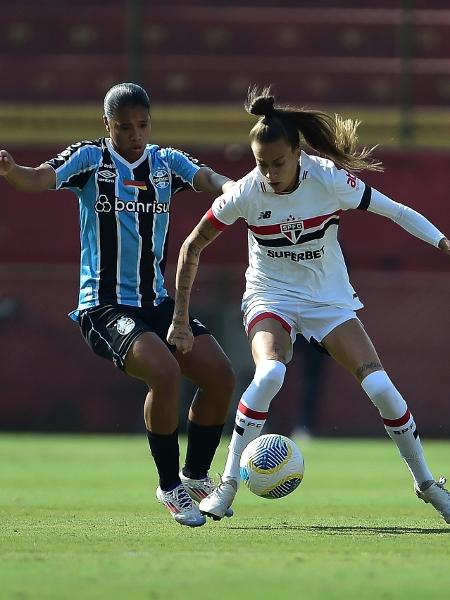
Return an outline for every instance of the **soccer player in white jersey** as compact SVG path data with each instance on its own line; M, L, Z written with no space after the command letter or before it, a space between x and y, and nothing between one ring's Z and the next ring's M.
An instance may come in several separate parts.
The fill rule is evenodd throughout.
M105 96L103 118L108 137L75 143L54 158L35 168L18 165L6 150L0 150L0 173L15 188L26 191L66 188L74 192L79 199L81 236L80 291L78 307L70 316L79 323L84 338L95 353L111 361L128 375L143 380L149 388L144 405L144 417L150 447L159 475L158 500L164 504L178 523L190 526L204 525L206 519L199 511L197 503L215 487L208 473L226 418L234 386L234 375L227 358L215 340L198 320L190 320L196 337L192 352L184 354L167 344L166 337L172 319L173 303L165 288L164 279L171 196L190 187L218 197L232 182L181 151L149 144L151 125L148 94L137 84L123 83L112 87ZM181 374L197 384L198 389L190 408L187 425L188 444L184 468L179 472L178 418L179 412L179 387Z
M189 352L194 340L188 322L189 297L202 250L226 228L242 217L248 226L249 266L246 272L246 288L242 304L245 326L256 368L254 378L240 399L228 455L221 481L215 490L199 504L202 513L221 520L233 501L238 488L240 456L245 447L258 436L266 420L270 402L281 388L296 336L299 332L310 342L320 346L353 375L378 410L388 434L397 446L412 475L417 496L430 504L450 523L450 493L444 488L445 477L436 481L426 462L414 420L406 402L385 371L374 347L355 312L362 304L349 281L346 267L337 238L339 222L345 211L351 209L367 210L389 218L415 236L450 254L450 241L421 214L394 201L364 183L352 173L364 169L379 170L382 166L371 158L371 150L355 151L357 122L335 118L321 112L307 111L293 107L276 107L269 90L252 89L247 100L246 111L261 117L249 134L256 167L213 203L212 207L182 245L178 262L174 317L167 339L182 352ZM300 133L306 142L320 157L302 152Z

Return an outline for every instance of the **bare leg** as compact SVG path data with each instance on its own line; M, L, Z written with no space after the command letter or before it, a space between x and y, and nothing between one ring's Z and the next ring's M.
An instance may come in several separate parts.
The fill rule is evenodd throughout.
M186 426L188 439L186 458L182 471L183 475L189 479L200 480L206 479L215 453L220 440L224 424L227 416L235 382L234 374L228 359L214 338L210 335L200 335L195 338L193 349L187 354L175 353L183 374L196 384L198 388L191 405Z
M160 489L166 491L174 490L180 483L179 474L178 413L180 374L179 365L168 348L155 333L147 332L139 336L130 349L126 357L125 368L128 374L144 381L149 388L144 405L144 419L151 452L159 474Z
M160 434L170 434L178 427L178 406L179 402L180 368L174 356L156 334L145 332L134 343L126 356L125 369L128 374L145 382L149 388L144 407L144 418L147 429Z
M233 370L227 357L212 335L203 335L196 337L192 351L187 354L175 353L176 358L180 366L182 374L199 387L191 405L189 415L190 420L202 425L223 425L227 417L232 395L234 390L235 380Z
M368 375L375 371L383 369L381 362L375 349L369 337L358 319L352 319L343 323L337 327L320 342L330 354L332 358L341 365L355 377L359 383Z

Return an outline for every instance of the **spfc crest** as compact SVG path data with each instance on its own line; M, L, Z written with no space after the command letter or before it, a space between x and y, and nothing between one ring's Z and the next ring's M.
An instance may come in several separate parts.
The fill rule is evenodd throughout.
M281 222L280 227L281 233L290 240L293 244L297 243L303 231L303 221L290 216L286 222Z

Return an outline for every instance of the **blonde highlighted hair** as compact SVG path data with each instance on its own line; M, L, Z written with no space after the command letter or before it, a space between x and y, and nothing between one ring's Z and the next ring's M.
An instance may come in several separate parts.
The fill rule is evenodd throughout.
M311 148L321 156L331 159L338 166L353 171L369 170L374 171L382 171L383 167L381 162L372 157L372 152L377 147L358 149L358 140L357 131L360 121L351 119L344 119L337 114L333 116L325 112L290 106L275 106L275 100L270 87L260 88L253 86L249 90L245 108L250 114L261 117L249 133L250 140L265 143L285 139L293 149L299 147L301 140L300 135Z

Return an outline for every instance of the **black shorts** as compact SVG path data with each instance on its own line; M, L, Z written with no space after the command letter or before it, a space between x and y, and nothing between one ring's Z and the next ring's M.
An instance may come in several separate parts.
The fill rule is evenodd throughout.
M124 364L127 353L135 339L143 332L153 332L164 342L171 351L175 351L175 346L169 345L166 339L167 333L172 321L174 305L174 300L168 296L160 305L143 308L124 305L101 305L85 310L80 314L79 323L82 335L94 353L113 362L119 368L124 371ZM197 319L190 318L190 324L194 337L210 333L204 325Z

